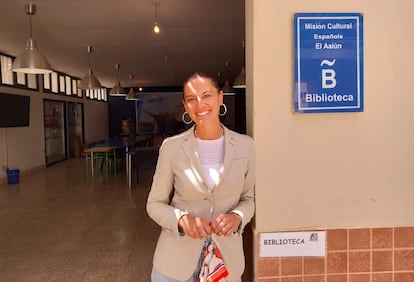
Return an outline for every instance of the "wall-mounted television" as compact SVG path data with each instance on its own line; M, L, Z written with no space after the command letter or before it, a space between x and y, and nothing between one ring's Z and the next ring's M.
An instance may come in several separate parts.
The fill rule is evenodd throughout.
M9 94L0 93L0 127L28 127L30 120L30 96L15 95Z

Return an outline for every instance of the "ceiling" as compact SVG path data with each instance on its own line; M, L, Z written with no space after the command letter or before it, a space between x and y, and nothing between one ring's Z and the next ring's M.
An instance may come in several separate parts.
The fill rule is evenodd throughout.
M32 0L36 7L36 11L32 18L33 36L41 53L47 58L54 70L76 77L81 78L88 73L88 57L87 46L92 46L91 66L95 75L105 87L111 88L116 82L116 64L120 64L119 77L123 87L138 86L179 86L192 71L201 71L216 75L222 84L227 78L231 83L240 71L244 61L244 51L243 46L245 30L244 1L240 0L76 0L57 1L53 0ZM29 38L29 18L24 8L28 0L0 0L0 53L16 56L24 49ZM157 35L151 30L155 20L155 3L158 3L157 14L158 23L161 28L161 33Z

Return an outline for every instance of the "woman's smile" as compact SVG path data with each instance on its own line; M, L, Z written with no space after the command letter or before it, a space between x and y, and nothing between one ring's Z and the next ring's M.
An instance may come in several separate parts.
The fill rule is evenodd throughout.
M204 116L208 114L210 112L208 111L203 111L205 112L201 112L197 113L197 115L202 116Z
M195 122L204 123L210 120L211 115L211 111L209 110L205 111L197 112L196 111L194 112L195 116Z
M199 117L203 117L207 116L210 112L211 111L205 111L201 112L197 112L196 115Z

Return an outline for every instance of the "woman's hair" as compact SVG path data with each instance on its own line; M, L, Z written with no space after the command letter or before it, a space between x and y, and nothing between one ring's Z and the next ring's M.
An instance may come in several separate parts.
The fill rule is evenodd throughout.
M187 83L191 80L196 78L200 78L209 79L214 87L218 90L216 91L220 91L219 83L218 82L216 78L210 75L200 72L194 72L185 80L183 84L183 89Z

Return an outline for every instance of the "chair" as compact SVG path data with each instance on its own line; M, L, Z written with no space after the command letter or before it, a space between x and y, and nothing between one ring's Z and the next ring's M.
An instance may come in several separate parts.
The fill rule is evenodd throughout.
M97 173L97 160L102 159L101 168L102 171L102 166L104 159L105 161L105 156L104 154L96 153L93 154L93 159L91 160L92 156L92 154L82 152L82 156L85 157L86 169L86 176L89 182L89 162L90 160L93 162L93 167L91 164L91 169L93 169L92 174L93 175ZM88 148L94 148L100 145L98 141L93 141L88 144Z
M159 148L158 146L152 146L150 147L136 147L134 155L134 164L136 176L136 183L139 183L139 170L146 169L155 169L158 160Z
M91 148L95 147L99 144L98 143L97 141L94 141L90 143L88 147Z
M106 154L102 153L94 153L93 155L93 159L95 170L95 174L97 171L97 161L101 159L100 169L101 173L106 163ZM89 144L88 148L93 148L99 146L115 146L115 144L110 143L113 141L109 140L101 140L99 141L94 141ZM109 165L114 167L114 171L116 167L115 161L116 162L117 161L118 153L118 148L114 156L110 156L108 160L109 161ZM87 164L90 157L91 156L83 154L86 158L86 162ZM122 150L124 149L119 149Z
M88 148L93 148L98 146L99 144L99 142L97 141L93 141L88 144ZM101 158L102 157L98 154L94 154L94 162L96 166L96 160ZM90 157L89 155L82 153L83 154L81 155L86 157L86 161L87 163Z
M128 153L133 159L132 163L132 167L135 168L136 183L139 183L139 170L146 169L155 169L158 161L159 149L165 137L163 134L152 134L138 142L135 143L135 148ZM131 176L129 176L129 188L131 188L132 180Z
M110 157L109 160L109 165L112 166L116 165L116 167L120 170L123 168L125 160L125 154L126 146L123 142L121 138L115 137L116 138L106 140L99 144L104 144L110 146L116 146L117 148L115 151L115 155ZM101 172L105 163L105 159L102 159L101 166ZM117 164L114 163L117 162Z

